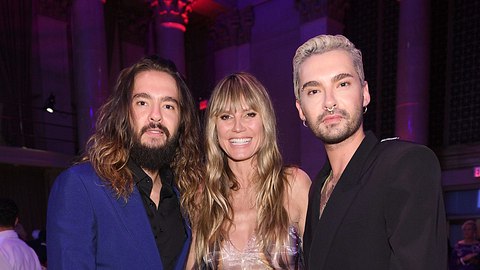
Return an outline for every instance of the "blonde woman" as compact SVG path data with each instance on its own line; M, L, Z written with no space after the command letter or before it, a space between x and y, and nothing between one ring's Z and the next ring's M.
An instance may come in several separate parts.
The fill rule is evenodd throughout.
M475 220L466 220L461 227L463 234L464 238L456 243L453 254L454 256L454 261L456 265L455 269L462 270L476 270L480 269L480 242L477 238L477 226Z
M206 164L207 172L204 189L200 200L200 209L194 224L195 239L192 245L188 268L201 269L303 269L302 247L301 240L304 228L308 199L308 192L311 181L305 172L295 167L285 167L277 145L275 116L272 104L266 90L256 78L247 73L237 73L226 77L218 83L212 94L206 114Z

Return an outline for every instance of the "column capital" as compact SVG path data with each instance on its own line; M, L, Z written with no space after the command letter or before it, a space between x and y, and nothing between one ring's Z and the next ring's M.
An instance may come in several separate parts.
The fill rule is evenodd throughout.
M128 6L119 4L115 6L114 11L115 11L114 15L116 20L118 24L118 29L121 40L129 41L129 43L136 44L141 46L145 46L145 37L148 30L149 24L152 18L152 12L147 3L140 5Z
M339 22L343 22L346 10L349 6L348 1L346 0L295 0L295 5L296 9L300 12L301 17L300 18L302 22L309 22L322 17L327 17L334 20Z
M160 23L168 27L178 28L183 31L185 31L185 27L188 23L188 16L192 9L191 5L197 0L150 0L150 6L153 10L155 16L157 16Z
M254 24L254 15L253 8L250 6L240 10L236 9L231 12L223 14L217 17L216 21L211 33L215 42L215 49L218 50L228 47L242 44L250 42L251 38L251 30Z

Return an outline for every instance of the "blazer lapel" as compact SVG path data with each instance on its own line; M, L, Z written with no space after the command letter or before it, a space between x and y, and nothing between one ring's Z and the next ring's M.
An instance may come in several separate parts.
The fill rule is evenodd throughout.
M312 237L311 251L315 251L315 255L310 254L309 265L319 269L323 268L331 245L334 241L337 230L340 226L344 217L359 191L362 185L361 180L364 172L372 163L376 156L371 154L378 142L374 135L368 132L366 137L353 156L338 182L325 208L321 219L318 221L319 211L320 191L323 184L318 186L313 197L315 205L313 207L318 210L316 214L317 224L314 229ZM330 164L326 164L323 171L325 178L330 169ZM313 215L312 220L316 217Z
M177 259L177 262L175 268L177 270L181 270L185 268L185 266L188 256L190 248L191 240L191 227L189 219L183 210L182 213L184 224L185 231L187 235L187 237L186 241L185 241L181 252ZM178 189L174 187L174 191L176 194L179 199L180 195Z
M307 210L307 214L305 228L303 243L305 252L304 254L306 263L309 264L309 256L311 252L314 241L315 235L317 231L318 219L319 215L320 193L322 187L330 170L330 164L327 162L322 169L317 175L312 182L312 185L309 191L309 201ZM312 249L315 250L315 248Z
M138 189L135 187L133 192L129 198L127 203L122 199L115 199L110 195L113 201L114 208L116 209L118 215L123 222L125 230L130 236L131 242L127 244L132 244L132 249L137 251L144 256L144 260L145 264L149 264L149 268L156 269L163 269L163 265L155 242L153 236L152 230L143 205Z

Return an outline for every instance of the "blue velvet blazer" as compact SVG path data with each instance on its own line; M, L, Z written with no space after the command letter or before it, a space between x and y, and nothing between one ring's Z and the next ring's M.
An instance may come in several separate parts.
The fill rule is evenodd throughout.
M47 238L48 270L65 269L113 269L117 270L126 269L149 269L162 270L163 268L161 260L139 191L136 188L126 203L124 199L116 199L111 189L106 186L95 172L90 163L83 163L72 167L62 173L56 180L50 192L47 215ZM184 269L191 241L191 232L188 220L185 218L184 222L187 239L179 256L175 269Z

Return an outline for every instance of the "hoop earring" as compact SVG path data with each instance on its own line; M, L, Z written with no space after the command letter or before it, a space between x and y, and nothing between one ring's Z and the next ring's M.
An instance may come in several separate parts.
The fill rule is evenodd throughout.
M306 120L303 120L303 126L308 128L307 123L306 125Z
M368 110L368 107L365 106L364 109L363 114L366 114Z

